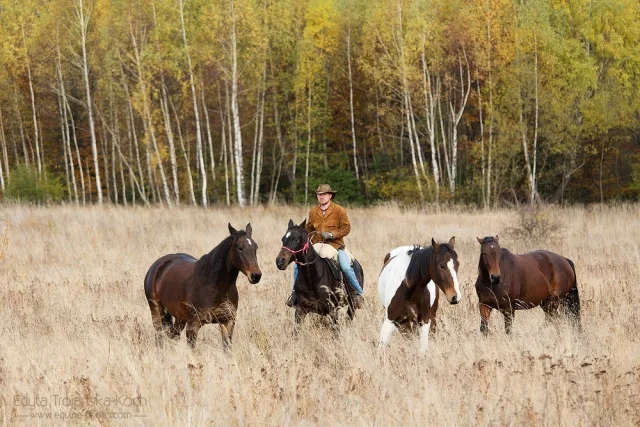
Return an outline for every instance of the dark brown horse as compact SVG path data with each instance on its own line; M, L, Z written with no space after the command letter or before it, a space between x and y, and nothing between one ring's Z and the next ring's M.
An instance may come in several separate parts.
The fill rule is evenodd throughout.
M149 305L158 343L160 343L163 330L172 338L178 339L185 326L188 343L194 348L198 332L202 325L209 323L219 323L225 349L231 344L238 302L238 293L236 282L239 272L246 275L251 284L259 283L262 274L257 261L257 244L251 239L252 229L249 223L244 230L237 231L229 223L230 235L211 251L197 260L190 255L181 253L165 255L153 263L145 277L145 292Z
M381 302L386 309L385 317L380 333L380 343L384 345L388 343L393 333L398 327L411 329L417 325L420 335L420 351L425 352L428 347L429 333L436 331L436 312L438 307L439 293L438 288L443 291L450 304L457 304L462 298L457 275L459 264L457 254L454 249L455 240L453 236L448 243L438 244L432 239L432 245L427 247L407 246L396 248L386 255L383 268L378 279L378 289Z
M297 297L295 312L295 319L296 325L300 325L307 313L314 313L325 316L329 316L333 324L337 326L337 309L346 306L349 319L353 319L356 310L353 300L355 291L347 284L343 274L343 280L337 279L329 263L333 261L321 258L310 243L305 220L299 225L295 225L290 219L287 231L282 239L282 247L276 259L276 265L278 269L285 270L292 261L298 265L298 274L294 286ZM358 262L354 261L353 268L359 283L364 288L364 277L362 268Z
M479 308L481 319L480 329L485 336L488 332L488 322L492 309L498 310L504 315L506 333L511 332L515 310L529 309L539 305L544 311L547 319L557 316L560 307L579 327L580 321L580 303L574 262L557 254L543 250L539 250L517 255L499 246L498 236L477 239L481 246L481 251L478 269L479 273L476 283L476 290L479 300Z

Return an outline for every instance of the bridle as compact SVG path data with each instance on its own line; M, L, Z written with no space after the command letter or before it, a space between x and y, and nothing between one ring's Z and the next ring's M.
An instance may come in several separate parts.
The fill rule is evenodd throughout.
M301 249L297 250L293 250L286 246L281 246L281 248L293 254L293 259L296 264L303 266L307 265L312 264L319 258L319 253L313 261L307 262L302 262L297 260L296 254L301 253L305 256L310 246L310 242L311 236L314 232L309 234L309 235L307 240L305 244Z

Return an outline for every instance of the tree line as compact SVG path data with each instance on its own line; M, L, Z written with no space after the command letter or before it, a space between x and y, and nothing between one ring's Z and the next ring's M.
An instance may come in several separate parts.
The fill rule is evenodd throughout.
M27 197L29 185L72 203L244 205L284 202L309 202L316 184L327 181L339 190L341 199L359 204L391 199L407 203L467 203L485 207L524 202L599 202L637 198L640 191L640 3L635 0L245 0L1 0L0 13L0 185L4 198Z

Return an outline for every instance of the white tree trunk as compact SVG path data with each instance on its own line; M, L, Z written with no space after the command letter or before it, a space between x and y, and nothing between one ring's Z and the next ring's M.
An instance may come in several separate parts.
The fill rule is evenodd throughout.
M72 111L69 104L68 100L66 96L64 96L63 99L65 106L67 110L68 116L71 122L71 126L75 150L77 159L80 178L81 184L82 198L82 202L84 206L86 203L86 190L84 173L82 161L78 145L75 124ZM69 147L70 151L72 149Z
M175 149L175 141L171 121L168 103L168 97L163 75L162 80L162 97L160 100L161 109L163 116L169 149L173 186L176 206L180 204L180 193L178 177L178 171L176 154Z
M190 198L192 205L197 205L194 188L194 183L191 168L189 156L185 149L184 140L182 134L179 118L177 112L171 99L169 99L170 106L174 114L178 136L182 153L184 158L186 167L189 186L189 192Z
M223 104L220 91L220 83L219 80L217 85L219 102L220 107L219 111L221 123L221 160L223 161L224 165L225 186L226 204L228 207L230 204L230 198L229 175L228 159L227 146L226 136L225 115L222 106ZM226 82L225 85L226 88Z
M457 135L457 127L461 119L465 109L471 89L471 80L470 69L466 52L463 47L463 54L466 66L466 86L464 79L464 72L462 60L459 58L460 95L460 104L456 110L452 99L449 103L449 109L452 129L451 148L451 169L450 190L452 194L455 194L457 170L457 157L458 153L457 146L458 142Z
M231 106L233 119L234 139L234 154L236 170L236 185L238 205L243 208L246 204L244 192L244 175L243 168L242 141L238 103L238 81L237 58L236 23L235 6L235 0L230 0L232 24L231 27L231 82L232 86L231 95Z
M308 197L309 191L308 187L309 167L309 163L311 140L311 87L309 84L308 89L308 107L307 128L308 136L306 152L305 175L305 204L309 203L308 202Z
M201 197L202 205L206 207L207 205L207 179L205 162L203 156L201 125L199 115L193 69L188 45L184 17L184 5L183 0L178 0L180 12L181 26L183 41L186 53L193 107L194 111L194 116L196 124L196 150L197 162L200 170L201 178Z
M431 159L432 171L434 178L436 194L436 204L439 204L440 180L440 173L437 160L436 131L436 113L435 102L438 102L440 91L440 79L436 80L435 94L432 85L431 77L425 55L424 48L421 53L421 58L423 69L423 89L425 101L425 116L431 153ZM423 34L423 48L425 43L424 40L425 36Z
M347 34L347 54L348 72L349 80L350 102L350 113L351 129L353 149L353 156L354 168L357 182L360 182L360 178L357 157L357 143L355 129L354 107L353 100L353 78L351 60L351 23L349 23Z
M134 54L142 100L143 108L143 124L145 140L145 146L149 146L149 138L156 157L159 170L165 198L168 206L172 207L172 199L167 180L161 155L155 133L154 126L151 116L148 91L142 63L142 46L139 45L138 40L135 34L132 22L130 20L130 35L134 50ZM140 40L141 44L145 40Z
M96 181L96 189L98 196L98 204L103 204L103 199L102 186L100 176L98 153L95 127L89 80L89 68L86 45L87 43L87 32L90 16L90 8L85 12L85 7L84 0L78 0L75 4L76 17L78 18L80 26L82 53L82 67L85 86L87 110L88 110L92 154L93 156L93 163Z
M5 169L5 173L8 179L10 178L10 173L8 157L6 141L3 116L1 106L0 109L0 136L1 140L0 141L2 145L1 149L2 149L3 160Z
M39 131L38 126L34 92L31 71L27 47L26 42L26 38L24 28L24 23L22 23L21 28L22 30L23 44L25 51L25 59L27 71L29 86L31 103L33 124L34 126L34 139L36 147L36 159L37 163L38 179L42 179L42 165L40 152L39 145Z

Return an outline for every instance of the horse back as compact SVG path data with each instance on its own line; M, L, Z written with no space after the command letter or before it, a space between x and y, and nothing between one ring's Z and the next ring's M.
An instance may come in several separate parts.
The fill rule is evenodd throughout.
M177 274L181 275L190 274L196 261L196 259L190 255L182 253L165 255L154 262L148 271L145 277L145 292L148 299L155 299L161 290L163 283Z
M568 259L558 254L544 250L537 250L519 256L524 272L528 287L536 287L540 288L543 281L548 295L559 296L564 295L569 292L576 280L575 270Z

